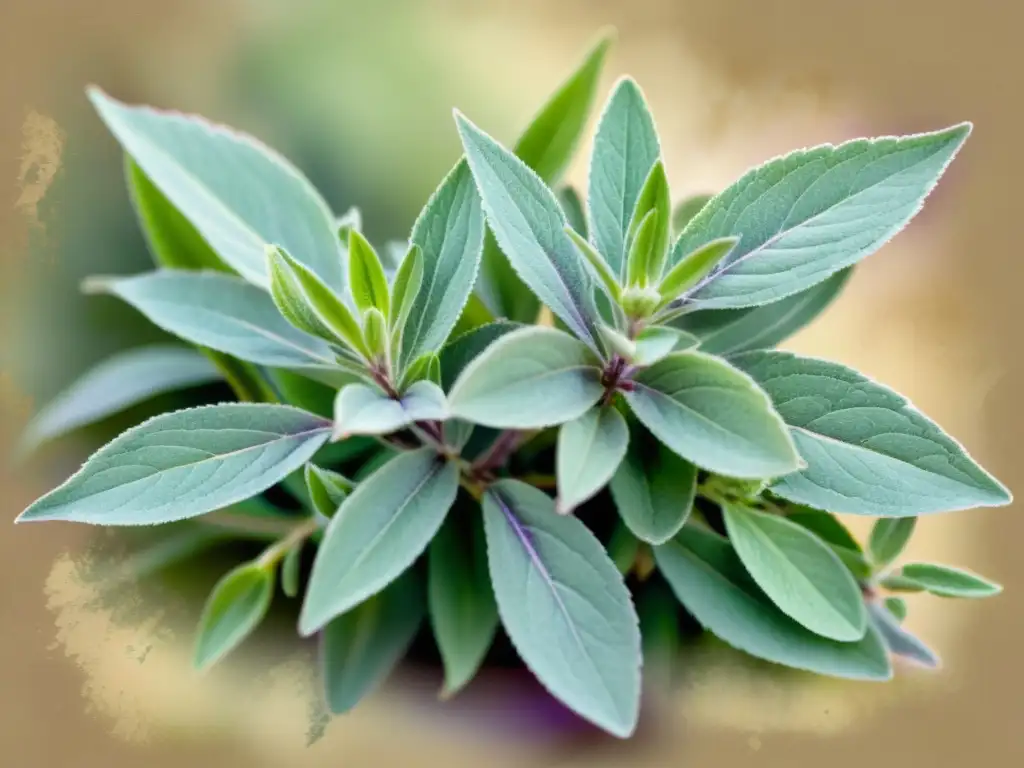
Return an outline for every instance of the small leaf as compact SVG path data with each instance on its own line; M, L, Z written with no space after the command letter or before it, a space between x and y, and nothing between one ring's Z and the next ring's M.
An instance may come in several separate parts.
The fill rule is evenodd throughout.
M320 643L320 666L327 704L332 713L338 715L352 710L360 701L379 687L399 663L412 643L423 619L425 604L422 587L411 572L400 577L385 590L331 621L322 632Z
M300 592L300 575L302 560L303 543L299 542L288 551L281 562L281 585L283 594L289 598L295 598Z
M377 308L386 318L389 313L390 300L387 279L379 257L373 247L359 231L350 229L348 242L349 288L358 310L363 313L372 308Z
M924 591L924 586L908 578L896 574L883 577L879 582L880 586L890 591L908 593L915 593Z
M389 320L389 330L396 331L404 336L404 330L409 317L422 286L424 273L424 261L422 248L414 243L409 248L401 262L392 285L390 303L392 310Z
M1002 506L1012 499L1006 488L973 461L964 449L899 394L841 364L779 352L748 352L729 359L753 377L766 392L787 424L807 467L774 483L772 493L795 502L843 513L904 517L983 506Z
M711 200L714 195L706 194L699 194L687 198L678 203L673 210L672 217L672 230L675 235L680 234L692 218L703 209L707 202Z
M624 457L629 443L629 432L624 418L614 406L594 407L576 419L562 425L559 430L556 451L556 469L558 492L557 512L567 514L601 490L609 481Z
M608 296L617 302L621 296L622 290L615 275L611 271L601 255L578 233L569 227L565 227L565 231L572 241L580 255L582 255L592 269L595 276L601 283Z
M570 186L562 186L556 192L556 196L568 223L570 228L581 235L585 240L588 230L586 216L581 198L576 190Z
M365 312L363 319L363 337L371 360L386 360L389 348L389 336L387 328L387 321L383 313L375 307L370 307Z
M198 516L249 498L269 488L300 467L328 440L331 423L293 407L261 404L221 404L162 414L125 432L92 455L75 475L26 509L17 521L62 520L100 525L138 525L164 523Z
M317 513L328 519L332 518L354 487L353 483L341 474L309 463L305 468L304 477L308 493L314 508Z
M380 389L362 384L349 384L338 393L335 403L334 439L340 439L352 435L380 435L392 433L417 421L443 421L447 415L444 395L438 386L423 379L411 385L399 400L393 399Z
M616 355L629 362L633 362L637 355L637 347L636 343L617 330L607 325L600 323L598 327L599 334L607 355L610 357Z
M637 226L636 231L630 239L630 246L627 258L627 283L631 286L645 287L651 282L657 282L657 277L650 281L649 279L653 272L653 262L656 257L655 250L658 235L659 223L658 211L650 210Z
M668 449L643 429L634 431L626 456L611 480L610 489L620 517L636 537L648 543L661 544L675 536L691 514L697 487L697 468Z
M79 428L101 420L157 395L179 389L211 383L221 378L214 365L197 352L180 346L166 345L152 345L128 350L114 355L90 369L37 413L27 426L19 448L25 453L43 443Z
M888 680L893 676L887 651L877 631L870 627L864 637L856 642L840 643L812 633L785 615L763 595L749 576L728 541L714 533L686 526L674 540L655 548L655 557L659 568L684 606L702 626L728 644L753 656L779 664L835 677L866 680Z
M898 622L902 623L905 619L907 615L907 606L906 602L903 598L895 597L887 597L884 601L884 606L889 612Z
M455 338L443 347L440 353L440 364L443 388L449 392L455 381L465 368L499 338L525 326L515 323L499 321L480 326Z
M646 254L643 270L638 265L635 280L631 276L630 283L644 285L657 284L661 277L667 258L669 246L671 213L670 193L664 165L659 159L651 169L640 191L628 230L629 252L633 252L645 221L650 213L654 214L651 230L647 235L649 242L642 247Z
M736 504L727 504L722 507L729 537L743 565L757 584L782 611L803 626L819 635L843 642L860 640L866 631L867 619L860 588L848 570L831 550L806 529L783 518L761 513Z
M625 393L625 398L640 421L674 452L704 469L732 477L757 479L787 474L798 468L800 459L781 419L774 411L767 397L748 376L719 359L697 352L674 352L654 365L637 373L634 378L635 390Z
M896 560L904 550L911 537L915 527L917 519L913 517L905 518L888 518L877 520L871 531L868 546L872 562L879 568L884 568Z
M334 617L344 613L378 592L404 572L423 551L439 529L456 496L459 480L458 467L440 459L432 449L424 448L402 454L392 459L361 483L345 501L328 526L314 562L299 622L299 633L306 637L318 630Z
M479 510L474 506L469 509L455 509L430 544L428 594L430 614L435 637L444 664L445 678L442 696L446 698L455 694L471 680L482 663L496 633L499 619L487 566L486 542Z
M624 275L628 230L643 186L660 155L660 148L654 124L640 88L632 79L624 78L617 83L603 111L595 137L589 171L588 208L592 242L605 259L613 273L620 276Z
M600 361L588 347L562 331L545 327L527 327L506 334L491 345L462 371L452 388L449 397L449 408L452 415L483 425L502 428L537 428L559 424L579 417L599 400L605 391L600 381Z
M665 326L648 326L638 333L635 340L636 352L633 361L640 366L649 366L659 361L674 351L684 351L692 349L698 346L699 340L689 333Z
M556 516L552 500L539 490L515 480L503 480L491 485L484 497L483 507L491 578L502 622L523 661L552 694L580 715L620 738L628 737L635 729L640 705L640 636L636 614L622 578L593 534L576 518Z
M875 604L868 604L868 610L872 624L878 631L890 652L897 656L904 658L928 669L934 669L939 667L941 663L939 657L918 638L899 625L899 621L884 608Z
M666 306L704 279L719 264L733 251L739 241L737 237L726 237L713 240L699 247L679 260L668 272L658 286L658 291L662 298L662 306Z
M194 656L194 666L198 669L205 669L217 662L238 646L255 630L266 614L272 600L274 585L273 571L248 562L236 568L220 579L209 595L200 620Z
M957 598L975 598L988 597L998 594L1003 590L1000 585L968 571L942 565L923 563L912 563L902 567L900 575L918 585L930 593L939 596Z

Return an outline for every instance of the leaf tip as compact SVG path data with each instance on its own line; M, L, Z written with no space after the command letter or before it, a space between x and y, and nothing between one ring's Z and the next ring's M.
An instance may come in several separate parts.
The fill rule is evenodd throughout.
M114 293L114 284L120 279L113 276L94 275L87 277L80 282L80 291L86 295L96 295Z

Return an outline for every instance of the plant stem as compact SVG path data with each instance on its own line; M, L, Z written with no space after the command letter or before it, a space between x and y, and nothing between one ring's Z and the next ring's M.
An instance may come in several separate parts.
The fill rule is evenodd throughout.
M311 518L293 526L287 534L269 547L257 558L257 565L262 568L269 568L276 564L294 546L316 533L320 526L320 522L316 518Z
M515 450L525 438L526 433L516 430L506 430L501 433L484 454L473 463L473 468L479 471L490 471L504 466Z

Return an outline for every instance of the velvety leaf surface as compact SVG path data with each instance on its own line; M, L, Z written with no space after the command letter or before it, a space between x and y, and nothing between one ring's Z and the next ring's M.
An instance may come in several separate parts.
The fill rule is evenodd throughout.
M274 585L273 572L248 562L236 568L219 580L208 597L200 620L194 655L194 666L199 669L205 669L224 657L252 633L263 619L272 601Z
M593 407L575 420L563 424L559 430L556 451L556 471L558 490L558 511L564 514L593 496L610 480L625 455L629 442L629 432L624 418L613 406Z
M335 435L339 437L354 435L378 435L391 433L417 421L445 420L447 412L444 394L439 387L431 382L423 380L416 382L409 387L399 400L393 399L378 388L358 383L350 384L339 391L335 403Z
M1003 590L1001 586L982 577L965 570L941 565L925 563L912 563L904 566L899 573L902 577L908 579L933 594L945 597L966 598L986 597L998 594Z
M877 521L872 528L868 543L869 552L873 563L879 567L884 567L895 561L900 555L908 543L916 526L916 518L912 517L902 518L884 518Z

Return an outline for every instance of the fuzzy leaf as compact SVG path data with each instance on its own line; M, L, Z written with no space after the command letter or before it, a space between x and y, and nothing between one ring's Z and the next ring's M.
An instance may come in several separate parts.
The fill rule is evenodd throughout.
M354 487L353 482L338 473L309 463L305 468L304 477L307 490L315 511L320 515L328 519L332 518Z
M194 665L198 670L210 667L240 645L258 626L268 611L273 597L274 583L273 571L262 567L255 563L246 563L229 572L217 582L207 599L200 621L194 654Z
M684 351L692 349L698 346L699 340L691 334L673 328L661 326L650 326L645 328L636 336L635 343L636 350L633 359L636 364L642 366L650 366L661 360L673 351Z
M381 261L374 248L358 230L350 229L348 235L349 289L359 312L364 313L371 308L377 308L386 318L389 314L390 298L388 284Z
M734 237L726 237L712 240L684 256L671 268L658 285L658 291L662 298L660 306L666 306L696 285L702 280L735 249L738 239Z
M447 414L444 394L438 386L429 381L423 380L411 385L399 400L392 399L380 389L359 383L350 384L339 391L335 403L335 440L352 435L378 435L389 434L418 421L444 420Z
M902 518L888 518L877 520L871 531L868 544L871 560L878 568L884 568L897 559L903 551L910 539L915 528L917 519L912 516Z
M465 368L478 357L494 342L513 331L526 327L516 323L497 321L477 327L453 339L443 347L440 353L440 363L443 389L450 391L455 381Z
M584 258L591 268L593 273L609 297L617 302L621 298L622 289L617 276L612 273L611 269L604 260L603 256L597 252L583 236L570 227L566 227L565 231L572 241L580 255Z
M576 419L562 425L558 433L556 453L556 470L558 490L557 510L563 514L568 513L601 490L609 481L624 457L629 443L629 434L625 419L615 407L609 406L592 408Z
M999 594L1002 590L1001 586L982 577L964 570L942 565L923 563L911 563L902 567L900 575L932 594L944 597L961 598L976 598L987 597Z
M649 281L649 276L653 275L653 264L656 256L655 250L659 233L659 212L655 210L650 210L639 223L630 239L630 245L627 258L627 283L631 286L638 286L645 287L651 282L657 282L657 277Z
M664 165L659 159L652 167L639 194L627 234L631 259L644 222L650 214L654 214L650 232L645 236L650 239L643 247L647 257L635 267L627 265L631 273L630 283L643 285L658 284L668 255L670 232L671 206L669 187Z

